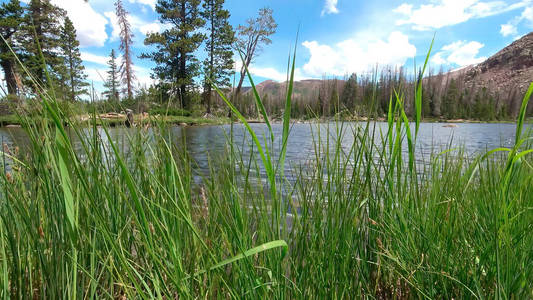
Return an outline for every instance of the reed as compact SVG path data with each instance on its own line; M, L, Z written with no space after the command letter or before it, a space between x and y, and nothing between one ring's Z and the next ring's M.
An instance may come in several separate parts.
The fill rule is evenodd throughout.
M40 119L19 116L31 145L26 150L4 149L0 209L0 295L4 298L84 298L253 298L529 298L533 297L533 186L533 168L531 134L523 130L526 108L533 89L533 83L525 96L518 120L515 143L512 148L500 148L469 158L462 149L451 149L432 155L431 160L421 165L416 163L417 151L416 143L421 114L421 80L416 91L414 129L404 110L405 98L399 91L389 101L388 127L382 131L369 120L366 124L332 123L325 125L312 125L314 152L307 165L294 166L290 181L284 169L287 144L291 143L290 130L291 98L296 54L289 61L289 80L281 137L275 135L267 113L250 77L258 111L265 121L264 132L256 132L221 91L217 91L249 133L243 141L236 141L229 131L225 154L209 159L209 174L198 174L192 157L175 142L168 126L153 119L149 129L137 128L124 140L117 139L103 126L79 124L62 113L55 99L43 90L40 95L46 116ZM244 154L238 143L250 145L252 154ZM347 147L341 141L349 134L354 142Z

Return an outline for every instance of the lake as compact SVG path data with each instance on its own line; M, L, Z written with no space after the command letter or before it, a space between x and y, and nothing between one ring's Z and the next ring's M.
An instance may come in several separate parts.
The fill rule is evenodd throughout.
M513 123L464 123L456 124L457 127L449 127L449 123L421 123L420 130L416 146L418 164L427 162L431 154L439 153L443 150L463 146L466 154L471 155L498 147L507 147L513 144L516 127ZM230 137L230 132L233 131L233 140L236 147L245 157L249 157L250 151L250 139L242 123L233 125L180 127L175 125L170 130L174 144L180 147L184 145L197 164L196 168L202 173L206 174L208 167L208 157L220 157L224 150ZM296 123L291 125L290 137L287 147L286 162L286 172L290 177L292 168L299 166L313 158L315 151L315 142L320 133L322 141L330 140L330 146L332 147L342 127L333 123ZM0 128L0 141L10 147L17 146L23 149L28 145L28 139L22 128ZM342 144L344 149L348 151L353 142L354 136L353 131L364 127L365 123L343 123L342 128ZM127 137L139 129L116 127L109 129L110 137L127 151ZM282 125L278 123L272 125L275 136L275 149L279 149L281 142ZM258 134L262 141L267 128L265 124L259 123L250 125ZM388 123L376 122L376 141L380 141L380 130L386 131ZM148 129L148 134L153 134L152 130ZM99 132L104 136L102 128Z

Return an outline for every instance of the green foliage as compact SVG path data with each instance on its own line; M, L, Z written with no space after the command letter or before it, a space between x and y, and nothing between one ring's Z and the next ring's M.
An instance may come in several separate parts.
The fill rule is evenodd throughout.
M76 31L70 18L66 17L62 29L60 37L61 38L60 45L62 52L63 59L65 63L65 72L61 76L61 83L64 87L64 93L67 99L73 102L80 99L78 96L88 94L88 89L86 88L90 85L86 82L87 76L84 72L85 69L83 65L79 48L79 43L76 37Z
M203 63L204 75L204 86L205 100L207 108L207 113L211 112L212 83L222 88L231 86L230 77L234 71L233 51L232 47L235 40L235 33L229 21L230 14L228 10L223 9L224 0L204 0L202 15L207 22L208 35L207 35L205 49L207 56Z
M357 97L357 85L358 87L357 78L357 73L352 73L344 85L341 96L341 102L344 107L345 108L353 112L355 108L355 105Z
M177 108L166 108L161 107L157 108L153 108L148 111L152 115L161 115L166 116L164 115L173 116L191 116L191 112L189 111Z
M61 22L66 17L66 12L62 9L54 5L48 0L31 0L27 8L25 19L24 36L20 38L24 49L23 60L25 66L37 82L35 82L24 73L26 83L36 91L40 89L35 84L39 84L44 87L56 89L61 81L61 75L64 74L65 66L64 59L61 54L61 33L62 29Z
M337 88L337 86L336 81L331 91L331 94L329 100L329 106L330 110L329 115L333 116L337 114L339 112L340 102L338 93Z
M198 75L199 66L198 61L194 54L204 39L204 35L197 31L204 25L205 21L201 18L199 8L200 0L180 0L176 1L164 0L158 0L156 7L156 11L159 15L159 21L163 24L173 26L159 33L151 33L145 39L144 43L157 49L156 51L149 53L143 53L141 57L153 60L156 65L153 69L156 78L166 84L170 84L178 93L178 101L183 108L187 109L190 104L190 93L193 87L194 81L194 77Z
M108 101L120 101L119 92L120 85L119 78L119 71L116 60L116 54L113 48L110 53L110 57L108 63L109 68L107 72L107 77L104 86L107 89L104 91L104 95Z
M0 41L0 65L3 70L9 95L15 95L18 90L16 79L16 75L17 71L15 55L21 51L20 47L16 42L16 35L20 33L24 20L23 16L24 10L19 0L9 0L11 1L2 3L0 7L0 36L3 38Z

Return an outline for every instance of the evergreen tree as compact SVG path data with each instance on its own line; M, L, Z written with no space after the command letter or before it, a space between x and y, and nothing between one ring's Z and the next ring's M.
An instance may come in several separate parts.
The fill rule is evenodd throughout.
M54 83L60 82L61 74L64 74L64 63L60 47L61 42L62 20L64 20L66 13L63 9L51 4L50 0L31 0L27 8L25 34L23 41L24 50L27 52L26 55L25 65L33 76L41 83L46 86L50 86ZM47 71L52 83L48 82L45 70Z
M107 89L104 93L108 100L112 100L119 101L119 89L120 85L119 80L119 72L118 67L116 61L116 55L114 49L112 49L110 54L110 58L108 62L109 69L107 72L107 80L103 86Z
M233 28L229 22L230 14L228 10L223 9L225 0L204 0L203 6L204 10L202 14L209 24L206 45L207 58L204 61L204 70L206 78L204 84L204 92L206 99L206 112L211 113L211 100L212 92L211 83L221 88L230 87L230 77L233 72L233 66L234 62L232 58L233 54L232 47L235 38L235 34Z
M429 91L425 89L422 89L422 117L424 118L428 117L432 115L432 100Z
M336 80L334 80L335 84L333 85L330 99L329 104L330 111L330 115L334 116L335 114L339 112L339 96L338 94Z
M441 109L442 115L449 119L452 119L456 117L458 108L457 106L459 102L459 91L457 85L456 79L451 79L447 87L447 89L442 101L441 105Z
M117 0L115 4L116 8L116 13L120 29L120 41L121 41L119 49L122 51L122 64L120 69L121 71L120 75L126 89L127 97L132 100L133 94L133 82L135 78L133 67L131 48L133 41L134 36L132 32L131 27L128 20L128 12L124 8L121 0Z
M178 87L177 91L180 104L184 108L189 108L190 104L190 96L188 92L194 83L193 79L198 73L198 61L194 54L204 39L204 35L198 31L201 29L205 22L200 16L199 11L200 0L158 0L156 7L156 11L159 15L159 20L162 24L171 25L172 27L160 33L152 33L147 36L145 40L145 45L155 46L157 51L150 53L145 53L140 57L152 59L157 65L153 70L158 79L162 81Z
M18 55L19 49L19 45L15 41L15 37L18 32L20 32L20 28L24 20L23 18L24 10L19 0L10 0L9 2L3 3L0 7L0 34L6 41L0 40L0 65L3 70L7 88L8 95L15 95L17 92L16 67L16 60L12 50Z
M355 110L355 106L357 94L357 76L354 72L348 79L345 84L341 95L341 103L349 110Z
M61 42L60 46L62 51L63 58L66 66L64 77L62 81L68 88L65 92L67 100L74 101L81 95L88 94L88 90L86 88L89 84L86 82L87 76L84 72L84 69L79 48L79 42L76 37L76 31L71 20L66 16L61 34Z

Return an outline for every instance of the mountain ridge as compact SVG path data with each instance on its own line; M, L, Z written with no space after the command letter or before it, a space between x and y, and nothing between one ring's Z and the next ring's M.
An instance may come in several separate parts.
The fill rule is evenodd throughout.
M471 89L485 88L491 94L497 97L508 98L518 97L523 95L533 80L533 32L531 32L516 40L479 64L466 66L438 75L430 75L425 78L441 76L444 85L451 79L455 79L461 81L461 86ZM294 98L317 97L321 86L329 85L331 82L336 81L338 90L341 90L346 80L338 79L306 79L294 82ZM283 98L286 88L287 82L278 82L271 80L266 80L256 85L258 93L262 96L275 97Z

